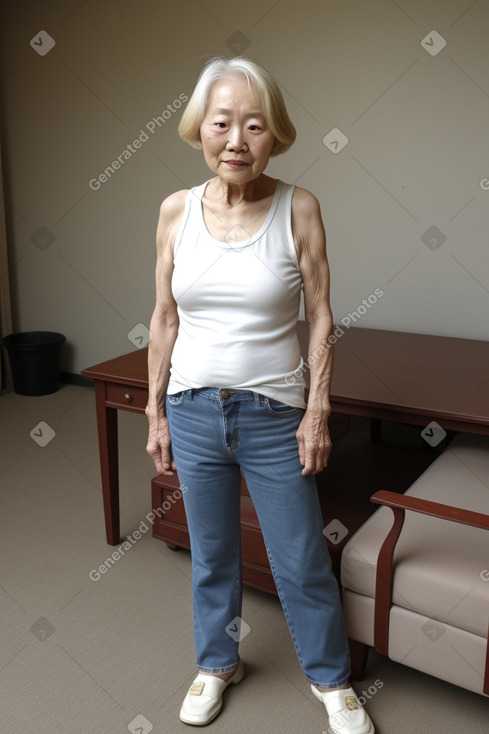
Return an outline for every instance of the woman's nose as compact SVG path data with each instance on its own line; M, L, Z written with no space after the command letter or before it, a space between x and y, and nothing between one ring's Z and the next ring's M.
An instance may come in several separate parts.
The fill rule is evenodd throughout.
M226 147L228 150L236 152L246 152L248 147L245 141L244 136L242 131L238 129L231 129Z

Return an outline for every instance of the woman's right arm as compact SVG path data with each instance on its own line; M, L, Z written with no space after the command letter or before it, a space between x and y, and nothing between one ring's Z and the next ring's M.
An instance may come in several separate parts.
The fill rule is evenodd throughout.
M172 474L176 469L171 453L170 439L166 414L166 395L169 379L172 354L178 331L179 322L176 303L172 295L171 284L173 269L173 244L184 210L187 191L180 191L168 197L161 205L156 237L157 251L156 276L156 303L150 324L150 339L148 353L148 400L145 412L148 418L149 428L147 451L153 460L159 474Z

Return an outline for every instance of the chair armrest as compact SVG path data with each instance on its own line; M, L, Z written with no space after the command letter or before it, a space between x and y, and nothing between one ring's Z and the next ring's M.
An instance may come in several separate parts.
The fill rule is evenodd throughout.
M382 490L375 493L371 498L372 503L390 507L394 514L394 522L380 549L377 562L375 605L374 640L375 649L382 654L388 656L390 609L392 605L393 569L393 559L395 548L403 526L406 510L421 513L426 515L483 529L489 530L489 515L442 504L408 495L404 495L389 491ZM489 632L486 654L484 686L484 693L489 696Z
M415 497L408 495L404 495L389 491L382 490L375 493L370 499L374 503L390 507L392 509L397 508L402 511L409 510L430 516L476 527L489 530L489 515L484 514ZM489 505L489 493L488 495L488 507Z

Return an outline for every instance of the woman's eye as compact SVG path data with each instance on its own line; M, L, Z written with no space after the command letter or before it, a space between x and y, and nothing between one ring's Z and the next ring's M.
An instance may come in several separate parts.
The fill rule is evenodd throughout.
M221 129L222 129L228 126L227 125L225 122L217 122L216 125Z
M254 124L250 125L250 130L257 131L255 130L260 130L260 127L257 125Z

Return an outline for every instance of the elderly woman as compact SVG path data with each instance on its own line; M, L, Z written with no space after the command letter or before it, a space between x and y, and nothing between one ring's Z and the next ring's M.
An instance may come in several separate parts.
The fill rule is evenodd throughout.
M238 654L241 618L240 485L242 471L261 525L275 583L303 672L311 684L313 694L325 704L332 732L340 734L373 734L374 728L349 683L350 661L339 596L325 541L314 475L326 466L331 447L327 424L333 352L328 341L333 326L329 300L329 272L319 203L310 192L265 175L269 158L287 151L296 137L279 88L267 72L249 60L213 58L204 68L179 125L180 137L201 150L214 177L199 186L170 195L161 205L157 234L156 305L150 328L152 336L149 349L148 451L161 475L177 471L182 486L191 544L195 641L198 673L183 702L179 718L188 725L206 725L220 713L224 688L243 679L243 665ZM309 335L310 387L306 406L301 354L296 329L302 288Z

